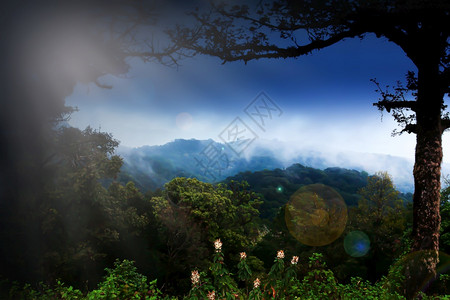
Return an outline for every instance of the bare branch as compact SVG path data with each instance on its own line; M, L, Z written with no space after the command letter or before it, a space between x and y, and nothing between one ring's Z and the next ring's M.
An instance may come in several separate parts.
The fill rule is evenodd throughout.
M217 6L214 6L217 11L222 15L231 18L237 19L241 19L252 22L253 24L258 25L261 27L266 27L273 30L282 31L295 31L301 29L302 29L306 26L303 25L297 24L291 24L289 25L285 23L273 24L268 21L269 20L264 18L258 19L257 19L241 13L237 14L229 12L222 8L218 8Z

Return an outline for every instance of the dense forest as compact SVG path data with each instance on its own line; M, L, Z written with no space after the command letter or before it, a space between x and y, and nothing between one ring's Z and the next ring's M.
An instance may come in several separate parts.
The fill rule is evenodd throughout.
M297 164L283 170L279 169L240 173L217 184L202 182L195 178L175 177L160 189L142 193L131 180L124 185L118 181L122 159L114 153L119 142L109 134L88 128L82 130L65 126L57 126L53 128L52 154L44 166L36 166L41 173L39 194L28 195L25 202L3 207L1 219L1 276L2 298L82 299L113 298L157 299L174 297L190 299L204 299L214 291L219 299L266 299L270 296L279 299L298 297L308 299L326 298L365 299L370 296L400 299L404 288L402 284L402 262L408 258L412 217L411 195L399 194L389 174L382 172L372 174L338 168L319 170ZM340 233L325 245L311 245L302 241L289 225L299 220L286 218L288 213L303 212L303 220L315 220L325 213L331 221L336 212L323 191L328 189L339 196L345 210L345 222ZM430 295L448 293L448 269L450 246L450 187L442 190L441 273L439 279L423 287ZM319 209L311 210L312 195L298 192L311 187L319 197ZM318 223L307 224L314 235L314 228L321 228L323 217ZM300 195L303 207L296 205L294 195Z
M374 0L291 1L281 0L256 1L256 6L209 1L128 1L6 0L0 11L0 98L3 104L0 113L0 299L450 299L450 179L441 187L442 135L450 126L446 102L450 94L449 2L440 0L379 1ZM152 167L162 176L150 178L144 174L133 175L117 152L118 142L110 133L88 127L83 130L69 125L70 117L78 108L68 106L66 100L81 83L105 90L113 88L102 80L108 76L131 76L132 59L175 67L181 66L179 61L206 54L226 63L278 58L293 59L330 47L347 39L365 39L369 34L399 48L414 67L406 73L406 83L387 86L373 79L379 97L375 107L392 115L401 128L396 133L415 134L414 194L400 194L389 174L382 169L373 174L329 166L319 170L297 163L285 169L278 168L276 160L256 160L253 165L267 167L254 172L237 168L226 178L209 182L204 177L196 178L163 160L152 159ZM339 100L336 86L320 85L319 89L330 89L334 107L322 102L320 109L329 108L337 119L343 111L357 114L352 103ZM220 90L207 80L197 88ZM239 92L241 88L220 82L221 88ZM294 140L302 141L297 132L285 125ZM235 134L231 143L250 141ZM168 98L162 97L148 107L155 108ZM373 127L360 126L366 135L371 135ZM322 127L322 117L307 126ZM122 108L130 111L135 102L130 100ZM212 78L206 65L198 64L195 69L203 69ZM336 76L351 67L344 63ZM352 84L338 88L357 90ZM223 114L222 108L214 107L214 113ZM134 98L128 90L124 99ZM393 71L387 59L385 69ZM274 110L264 104L269 115ZM168 83L166 89L178 88ZM280 85L281 80L267 84Z

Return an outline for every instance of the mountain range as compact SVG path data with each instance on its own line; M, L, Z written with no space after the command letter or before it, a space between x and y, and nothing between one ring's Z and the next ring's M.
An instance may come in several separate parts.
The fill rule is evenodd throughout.
M413 161L405 158L381 154L349 152L334 152L327 150L313 149L287 150L283 143L272 141L266 141L253 145L238 155L235 150L237 147L216 142L213 140L177 139L171 142L158 146L144 146L137 148L120 147L117 151L124 161L119 179L122 183L132 179L142 191L154 190L161 187L175 177L194 177L206 182L218 182L242 172L281 169L285 169L294 164L300 164L304 166L323 170L333 167L337 167L366 172L372 174L378 171L387 171L393 178L395 186L400 192L413 192ZM443 165L443 174L450 169L447 165Z

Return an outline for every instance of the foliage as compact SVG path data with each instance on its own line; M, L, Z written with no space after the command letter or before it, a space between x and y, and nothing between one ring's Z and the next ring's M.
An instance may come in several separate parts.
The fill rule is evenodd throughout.
M114 269L105 268L107 275L104 280L98 285L98 289L91 292L87 295L87 299L95 300L96 299L145 299L153 300L160 299L157 297L161 296L161 292L156 287L156 280L152 281L148 283L147 278L143 275L137 272L135 267L131 261L125 260L122 261L116 260L114 264Z
M225 265L224 261L224 257L222 251L222 244L219 238L214 242L215 246L215 251L213 255L212 263L210 267L211 275L213 279L213 284L215 288L215 293L219 298L234 299L234 295L237 289L237 286L235 282L231 277L232 274L228 271Z
M323 255L318 253L313 253L308 262L308 272L301 282L299 282L296 286L292 287L290 293L297 296L306 297L306 299L337 298L338 293L339 294L337 281L334 276L333 271L325 269L326 265L323 261Z
M44 300L51 299L84 299L83 295L81 291L70 286L65 286L65 284L58 280L53 288L43 283L39 283L37 289L33 289L30 284L26 284L21 288L16 281L11 287L9 293L9 298L14 299L40 299Z
M406 210L397 190L394 187L391 176L386 172L378 172L368 178L368 185L359 191L361 198L358 203L358 207L352 209L349 215L351 218L346 231L355 230L363 231L370 238L370 249L364 259L366 265L369 280L374 281L381 277L387 270L389 266L400 253L400 245L403 233L406 228Z
M214 185L191 178L176 178L166 184L163 196L154 197L150 200L161 238L160 250L163 257L168 281L164 282L170 286L175 285L180 286L180 274L183 274L183 270L194 265L205 268L207 263L204 259L210 251L207 245L220 236L227 246L224 250L224 256L237 262L237 257L231 257L231 253L251 247L258 238L260 226L258 222L258 208L261 203L258 196L250 190L245 182L231 182L227 185L223 184ZM186 281L181 280L184 287Z
M284 261L284 251L279 250L269 273L260 277L254 278L251 290L238 288L235 279L240 279L239 275L235 275L227 271L221 248L216 246L208 272L195 270L191 271L191 290L182 298L188 300L219 299L247 299L251 300L272 299L302 299L307 300L324 299L340 299L344 300L357 299L406 299L397 289L405 278L400 275L402 266L397 264L390 269L389 276L374 284L359 277L353 277L348 284L339 283L331 270L327 269L326 264L323 260L323 255L319 253L314 253L301 265L295 255L287 265ZM41 283L38 289L34 289L28 284L22 287L15 283L10 287L9 298L20 299L147 299L182 299L164 295L156 286L156 280L149 282L146 277L138 272L132 261L126 260L116 260L113 269L105 268L107 274L98 287L85 295L72 287L67 287L59 281L53 288ZM421 299L449 299L450 295L436 295L430 296L420 293ZM448 275L442 274L440 281L445 288L449 280ZM306 270L305 276L299 277L299 267Z
M3 262L1 272L10 272L6 276L13 280L20 279L36 284L40 281L50 283L60 279L78 288L86 289L91 288L101 279L101 270L114 261L114 257L126 257L139 261L139 265L145 265L144 261L150 261L149 253L142 253L145 248L146 238L150 236L152 216L148 202L132 182L124 186L113 181L120 169L123 160L113 152L119 143L110 134L87 128L83 130L65 126L54 128L51 152L41 167L39 193L34 197L36 201L30 199L25 206L16 208L3 222L7 222L8 226L1 226L2 245L10 244L8 251L1 250L9 266ZM129 248L129 244L139 245L139 252ZM31 241L35 241L32 248L25 245ZM31 270L25 271L31 266Z
M280 208L272 223L267 225L269 231L254 248L251 253L259 257L268 267L273 259L270 254L276 251L277 245L290 253L299 253L300 260L306 260L315 252L321 252L338 281L349 282L351 277L361 277L374 283L388 273L389 266L403 251L402 243L408 238L404 234L409 219L408 214L412 213L412 207L403 205L388 174L378 173L368 178L369 184L363 189L359 189L360 199L357 206L348 207L348 219L345 231L337 240L330 244L314 249L304 245L294 238L286 226L284 206ZM367 253L361 257L353 257L348 254L343 246L346 236L354 231L361 231L367 234L371 244L367 249ZM380 178L377 174L385 175L384 185L379 185ZM305 275L306 271L304 269L300 271Z
M106 268L107 275L102 282L100 282L97 289L93 290L84 296L81 291L73 288L72 286L67 287L62 282L58 280L55 286L51 287L40 282L38 289L33 289L29 283L21 287L16 283L11 286L9 293L9 298L14 299L38 299L42 300L59 299L84 299L88 300L103 299L145 299L150 300L163 299L169 299L169 297L163 297L162 293L156 286L156 280L149 282L146 277L138 272L132 261L126 260L120 261L116 259L113 269Z
M277 215L279 208L283 206L289 199L292 194L301 187L308 184L321 183L330 186L340 193L348 206L355 206L360 198L357 192L367 184L367 173L339 168L329 168L322 170L304 166L299 164L295 164L283 170L279 169L253 172L243 172L227 179L227 182L232 180L241 181L243 180L249 183L253 191L261 195L263 203L260 208L261 218L268 219L273 219Z
M186 297L187 299L198 300L202 299L206 299L208 293L212 293L213 290L214 292L214 287L210 282L210 281L205 272L199 272L196 270L192 271L191 276L192 287L187 296Z
M446 29L449 22L450 5L448 1L439 0L429 1L375 1L306 1L266 0L255 5L243 4L230 4L223 1L213 2L209 8L204 10L195 10L191 14L197 22L184 26L177 26L169 32L173 41L189 55L204 54L220 58L223 62L240 61L246 62L262 58L294 58L307 55L316 50L327 48L348 38L362 38L369 33L386 39L400 47L417 69L417 73L408 71L406 88L400 84L392 91L379 89L382 97L374 104L380 111L387 110L401 126L401 132L413 133L417 135L415 156L414 179L415 184L412 239L412 251L432 250L434 254L420 262L420 271L409 275L407 279L411 290L419 288L418 284L428 277L435 277L438 260L440 225L439 205L442 156L442 135L446 129L450 128L450 120L444 100L450 91L450 32ZM415 46L421 44L426 46L422 52Z
M237 267L238 267L238 269L237 276L240 281L248 282L252 276L252 272L250 268L247 263L247 256L245 252L241 252L240 255L240 260Z
M236 293L241 298L261 299L268 296L280 299L294 295L312 295L340 293L341 289L335 273L323 266L311 264L307 266L285 263L284 259L277 256L270 270L270 264L277 247L285 249L287 253L299 253L300 261L305 261L315 250L299 244L286 230L282 208L272 224L258 218L261 197L245 182L228 181L223 184L214 185L187 178L176 178L167 184L165 190L146 197L130 182L124 185L113 180L122 162L113 152L117 144L109 135L88 128L84 131L66 128L60 131L61 147L51 164L57 178L45 183L46 198L42 201L36 213L41 224L36 228L44 238L44 255L38 259L47 283L63 278L53 287L35 283L10 290L18 297L33 298L42 297L83 297L81 290L91 298L126 297L148 297L156 287L156 282L148 283L130 262L116 262L114 269L107 269L108 276L93 290L94 285L101 279L97 270L112 263L114 257L125 257L136 260L136 265L164 285L164 292L179 296L183 294L202 300L214 291L216 296L234 299ZM367 174L339 169L315 170L298 165L285 171L279 170L262 172L263 178L248 176L253 180L264 178L265 185L271 188L272 180L281 179L284 188L275 195L286 197L289 190L301 185L304 176L345 187L351 193L356 193L356 186L364 184ZM372 215L377 199L370 197L371 182L377 183L377 176L373 176L361 194L361 204L353 212L360 210L360 219L354 218L350 228L363 226L367 232L378 232L382 241L390 241L397 233L398 224L403 224L404 218L392 217L403 206L396 204L396 191L387 185L387 200L380 215L387 230L377 229L376 215ZM325 257L335 271L336 262L348 263L339 243L322 248L323 256L317 262ZM189 291L189 281L184 271L195 266L200 271L201 282ZM212 264L204 258L212 251L207 245L218 237L222 238L225 246L220 252L214 251ZM242 251L250 254L245 260L235 254ZM150 297L163 297L155 291ZM315 287L307 292L307 286ZM271 177L263 174L278 174ZM263 258L267 269L259 258ZM256 278L261 282L255 286Z
M119 143L108 134L94 130L89 127L83 131L69 127L63 127L58 132L56 136L58 146L52 162L52 166L57 177L48 182L45 187L47 196L40 206L40 227L45 247L45 252L41 263L46 274L52 274L56 277L61 277L72 283L80 282L82 276L94 284L99 278L95 269L102 269L120 253L114 253L110 249L115 248L120 249L122 244L139 235L148 223L148 218L144 210L138 211L137 205L143 203L143 198L132 183L124 187L115 183L106 189L107 181L111 182L119 171L123 160L113 153Z
M204 228L208 228L207 239L212 241L220 236L231 245L235 248L247 247L248 241L245 233L251 233L253 224L252 221L259 213L257 208L261 203L257 195L248 191L248 185L245 183L229 183L233 190L229 189L224 185L220 183L216 188L212 184L201 182L196 179L186 178L176 178L166 184L165 188L168 201L180 207L185 207L189 209L189 213L193 221L194 221Z
M364 280L361 278L352 278L350 284L344 285L339 285L340 293L340 299L377 299L393 299L391 300L400 299L406 299L402 295L396 292L391 292L384 287L380 283L372 284L368 281Z
M347 300L354 299L406 299L402 294L392 289L392 287L399 286L405 277L398 276L399 269L391 268L389 279L385 278L379 282L373 284L366 280L356 277L352 278L348 284L339 284L331 270L327 269L321 253L313 253L304 266L308 271L303 278L297 278L298 260L293 258L287 267L284 262L284 251L279 250L270 271L262 280L255 278L253 285L253 289L249 292L244 289L236 289L232 275L224 267L224 262L220 251L215 252L210 270L213 278L220 273L222 277L219 281L211 280L206 272L192 271L199 276L194 280L192 276L192 289L184 299L215 299L210 295L218 295L218 299L307 299L311 300L320 299L343 299ZM424 299L447 299L448 296L427 296L423 294ZM449 280L444 275L442 280Z
M440 212L441 216L440 239L440 250L446 253L450 253L450 183L449 178L445 178L446 187L441 191L441 201Z

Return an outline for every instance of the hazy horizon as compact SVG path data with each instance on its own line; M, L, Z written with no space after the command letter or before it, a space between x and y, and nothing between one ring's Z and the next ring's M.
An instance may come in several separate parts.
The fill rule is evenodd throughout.
M89 126L111 133L123 146L136 147L147 145L161 145L176 139L210 139L220 141L219 135L237 116L250 127L258 138L283 141L291 145L305 145L351 151L386 154L414 159L415 135L405 134L393 137L391 132L399 126L387 112L381 114L372 104L377 101L379 95L375 91L376 87L369 79L376 77L381 84L392 85L394 80L403 80L404 75L412 66L401 51L386 41L372 37L368 41L350 40L320 52L299 59L249 62L247 66L239 62L222 65L217 59L204 56L188 59L177 69L152 63L145 64L137 60L132 60L129 76L120 78L108 75L103 78L102 82L112 85L112 89L102 89L92 84L78 84L71 95L66 100L67 104L78 107L80 111L73 114L69 124L80 129ZM282 115L269 120L263 132L243 111L262 91L282 110ZM370 47L379 47L381 53L388 52L392 57L385 67L354 67L358 62L362 64L370 58L370 53L363 53ZM444 162L450 162L450 140L443 134ZM341 69L348 61L352 62L354 72ZM380 53L374 60L382 60ZM326 58L330 65L323 63Z
M246 63L236 62L223 64L218 58L200 55L181 60L179 67L168 67L155 62L145 63L135 58L127 60L130 66L129 72L124 76L117 77L109 75L100 78L99 82L112 86L112 89L103 89L93 84L77 84L73 92L66 100L67 105L77 106L81 110L73 115L69 125L80 128L90 126L110 133L125 146L161 145L179 138L212 139L220 141L219 135L238 116L255 134L259 139L279 140L294 148L305 145L325 149L333 148L338 150L385 154L413 159L415 148L415 135L405 134L391 138L392 131L398 127L391 115L385 112L381 113L372 104L378 100L377 86L370 80L376 78L382 88L395 85L398 80L404 82L407 71L416 71L416 67L399 47L383 38L377 38L372 34L368 34L362 39L347 39L337 44L296 59L262 59ZM282 111L281 116L270 119L263 130L252 121L244 110L263 91ZM163 26L172 26L176 15L181 15L181 8L171 6ZM445 133L443 137L444 162L450 162L450 141Z

